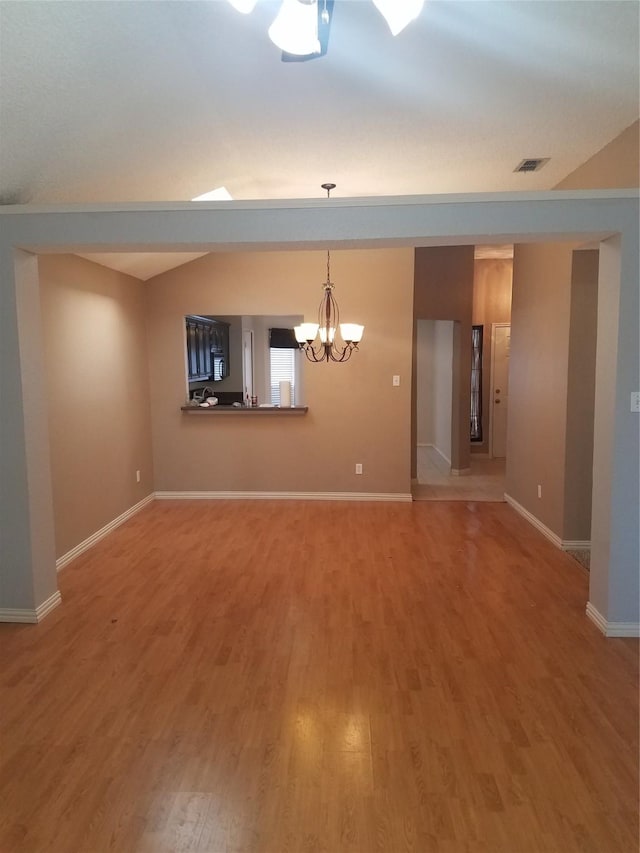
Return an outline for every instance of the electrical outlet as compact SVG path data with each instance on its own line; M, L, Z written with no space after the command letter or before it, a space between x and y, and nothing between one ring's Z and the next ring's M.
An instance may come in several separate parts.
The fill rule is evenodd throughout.
M542 496L542 486L539 484L538 483L537 490L537 494L538 498L541 498Z
M363 465L360 463L356 463L355 468L355 473L359 475L363 474Z
M400 376L398 375L393 375L392 382L392 386L396 387L400 386Z
M141 479L141 474L140 470L136 470L136 482L139 483L140 483Z
M640 391L636 391L631 393L630 407L630 411L635 413L640 411Z

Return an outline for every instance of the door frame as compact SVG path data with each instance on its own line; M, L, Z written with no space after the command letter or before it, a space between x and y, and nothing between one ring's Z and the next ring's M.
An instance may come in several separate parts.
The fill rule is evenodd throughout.
M254 395L255 375L254 338L254 333L252 329L242 329L242 359L243 389L243 400L246 404L247 395L250 399ZM247 348L249 351L251 377L247 377Z

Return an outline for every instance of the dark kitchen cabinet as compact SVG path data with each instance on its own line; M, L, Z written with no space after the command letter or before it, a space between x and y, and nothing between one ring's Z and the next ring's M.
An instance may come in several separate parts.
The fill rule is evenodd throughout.
M220 381L229 375L229 323L209 317L196 315L189 315L185 318L186 326L186 350L188 377L189 382Z

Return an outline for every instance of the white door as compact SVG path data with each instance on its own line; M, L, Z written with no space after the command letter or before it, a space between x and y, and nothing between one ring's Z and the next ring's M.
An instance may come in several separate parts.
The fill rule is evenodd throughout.
M492 324L492 359L491 382L491 453L494 458L506 458L507 421L508 417L508 387L510 344L511 329L510 324Z
M245 329L242 334L243 338L243 374L244 396L245 404L253 395L253 330Z

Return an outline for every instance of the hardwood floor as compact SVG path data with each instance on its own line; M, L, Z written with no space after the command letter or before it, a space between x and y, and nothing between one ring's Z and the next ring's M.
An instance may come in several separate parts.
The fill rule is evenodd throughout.
M0 846L1 853L163 853L167 851L300 853L400 853L630 853L638 848L638 642L604 638L585 616L588 574L573 560L556 549L505 504L428 503L218 502L155 502L63 570L59 580L64 603L38 626L0 625L1 665Z

